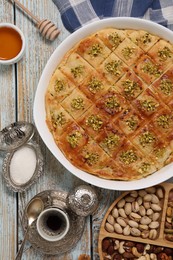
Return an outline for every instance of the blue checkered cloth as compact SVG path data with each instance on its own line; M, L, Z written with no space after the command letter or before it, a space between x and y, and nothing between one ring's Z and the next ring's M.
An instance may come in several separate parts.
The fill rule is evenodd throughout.
M53 0L59 11L61 15L62 20L65 27L69 32L73 32L84 25L97 20L110 17L136 17L151 20L162 25L167 27L173 31L173 0Z

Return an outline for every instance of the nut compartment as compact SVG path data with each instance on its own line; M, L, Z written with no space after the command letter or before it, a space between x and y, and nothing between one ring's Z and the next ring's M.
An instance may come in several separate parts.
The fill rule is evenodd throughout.
M173 259L173 249L171 248L160 246L143 243L124 240L120 240L113 238L111 238L107 237L103 239L102 243L103 259L106 260L110 259L113 260L134 259L132 260L155 260L159 259L160 260L164 259L171 260Z
M168 196L168 202L166 210L165 225L164 233L166 241L167 240L173 242L173 189L171 189Z
M156 186L136 191L125 192L118 198L114 202L110 207L105 215L105 216L101 225L99 237L99 251L100 259L104 259L102 251L102 241L107 237L114 239L136 242L158 246L167 247L173 247L173 242L165 239L165 224L166 214L168 206L168 200L170 191L173 190L173 184L169 183L163 183ZM152 214L152 218L154 213L155 215L154 220L147 223L142 224L145 231L146 230L152 232L149 237L148 232L143 232L143 237L141 234L135 233L141 223L138 221L133 222L133 220L128 218L131 212L132 214L132 206L134 215L136 217L142 218L142 209L139 215L139 210L138 206L143 205L144 201L141 197L144 198L145 195L145 200L147 202L151 201L151 197L154 197L154 202L158 203L151 203L149 208L147 210L147 203L146 205L145 214L147 211ZM157 205L154 209L155 212L152 213L151 209L153 210L153 206L151 207L152 204ZM132 228L129 224L129 220L132 226L134 225L133 229L134 233L131 233ZM117 224L117 218L120 217L120 222L118 218L118 223L114 228L114 224ZM131 203L131 206L124 206L127 204L125 203ZM146 196L149 194L154 194L154 196ZM125 218L124 212L128 216ZM129 231L127 226L130 226ZM159 197L159 202L158 200L156 197ZM137 201L139 205L135 204ZM150 224L154 221L154 224ZM156 215L155 213L160 213ZM121 230L119 227L120 224Z

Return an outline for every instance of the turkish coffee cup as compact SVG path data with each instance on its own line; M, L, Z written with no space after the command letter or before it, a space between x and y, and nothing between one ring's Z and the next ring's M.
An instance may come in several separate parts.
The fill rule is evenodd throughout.
M48 241L58 241L64 238L68 232L70 227L70 224L68 214L64 211L58 208L49 208L42 211L37 220L36 227L37 225L37 230L40 236L44 239Z

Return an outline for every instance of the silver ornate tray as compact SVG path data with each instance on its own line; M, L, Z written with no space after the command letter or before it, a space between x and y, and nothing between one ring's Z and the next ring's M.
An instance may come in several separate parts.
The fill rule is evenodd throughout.
M35 196L34 198L41 198L44 204L44 209L51 207L57 207L63 209L69 214L70 222L70 227L69 231L63 239L59 241L55 242L50 242L43 239L38 233L36 227L36 221L33 222L29 231L28 236L28 240L31 244L33 248L39 251L44 254L51 255L53 255L62 254L71 250L74 248L81 237L84 228L85 222L85 218L80 216L78 216L67 207L66 201L67 195L68 193L63 191L49 190L40 193ZM27 228L27 224L26 207L22 218L22 225L25 232Z

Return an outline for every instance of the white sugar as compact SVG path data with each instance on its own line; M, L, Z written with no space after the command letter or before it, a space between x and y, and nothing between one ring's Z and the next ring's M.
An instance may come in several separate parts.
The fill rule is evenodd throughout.
M24 184L30 180L34 173L36 168L36 163L37 163L36 159L36 155L35 151L27 146L25 146L14 152L14 153L11 160L10 169L10 175L12 180L17 184Z

